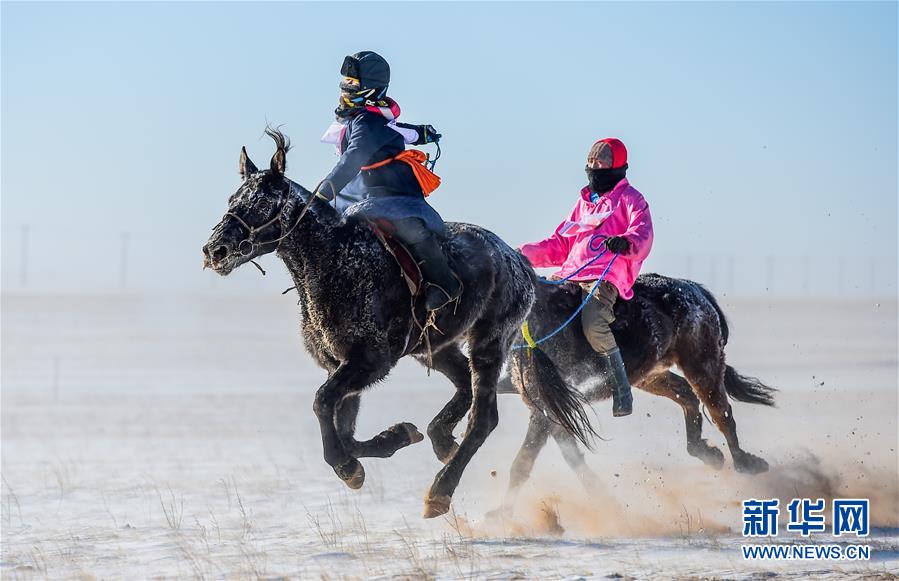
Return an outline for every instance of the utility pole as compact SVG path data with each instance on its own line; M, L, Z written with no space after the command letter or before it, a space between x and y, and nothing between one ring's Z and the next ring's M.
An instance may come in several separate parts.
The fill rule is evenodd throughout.
M729 291L733 294L736 292L735 283L735 259L732 255L727 258L727 286Z
M20 278L20 286L23 288L27 287L28 281L29 243L29 225L24 225L21 230L22 237L21 238Z
M810 258L808 255L804 255L802 261L802 289L803 295L807 297L810 293Z
M52 363L53 361L52 370L52 378L53 400L57 401L59 397L60 377L60 358L58 354L53 356Z
M845 262L845 258L841 256L838 261L838 274L837 278L838 286L838 295L843 297L844 291L844 284Z
M877 263L876 258L872 256L869 259L869 296L873 297L877 295L876 285L877 279Z
M129 232L122 233L121 248L120 279L120 290L124 291L127 286L127 275L129 240Z

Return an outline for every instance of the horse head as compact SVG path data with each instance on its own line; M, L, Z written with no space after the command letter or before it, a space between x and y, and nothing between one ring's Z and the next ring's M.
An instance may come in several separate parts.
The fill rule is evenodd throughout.
M222 219L214 228L209 240L203 248L204 268L209 267L222 276L227 275L236 268L262 255L275 251L280 243L293 229L298 221L296 207L300 201L299 197L292 194L292 182L285 177L286 154L290 147L289 139L276 129L267 128L266 132L275 142L277 149L272 158L268 169L259 170L248 157L245 147L241 149L239 171L243 183L228 201L228 209Z

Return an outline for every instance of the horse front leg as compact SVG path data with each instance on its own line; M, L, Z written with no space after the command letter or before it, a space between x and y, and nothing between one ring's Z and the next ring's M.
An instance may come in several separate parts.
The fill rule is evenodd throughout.
M472 381L470 365L468 359L457 345L449 345L433 355L431 363L433 368L448 378L453 384L456 390L451 399L430 422L427 431L435 454L439 460L446 465L457 451L458 446L453 436L453 430L471 406L472 400ZM420 356L415 358L422 364L427 364L427 360Z
M496 387L508 347L512 339L512 334L504 338L496 334L492 329L482 331L475 329L472 334L470 343L471 353L470 360L473 389L473 404L470 412L468 428L457 451L437 475L425 499L424 518L431 518L445 514L449 509L452 496L468 463L498 423L498 413L496 395Z
M369 385L387 375L390 367L369 357L356 357L340 364L316 393L313 408L319 422L322 439L324 459L334 470L337 475L352 489L358 489L363 485L365 476L364 470L360 462L352 456L338 433L336 422L336 411L340 402L348 396L355 395Z
M345 447L354 458L372 457L383 458L390 457L399 450L412 444L422 441L424 437L413 423L403 422L394 425L378 434L369 440L359 441L355 439L356 419L359 411L360 401L360 394L352 394L345 397L339 405L336 414L335 422L338 433Z

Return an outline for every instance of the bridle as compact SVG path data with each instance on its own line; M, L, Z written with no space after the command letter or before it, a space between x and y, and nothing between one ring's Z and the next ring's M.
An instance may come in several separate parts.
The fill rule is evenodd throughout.
M257 247L264 246L270 244L277 243L275 250L279 249L281 241L290 235L298 225L309 209L311 205L311 201L307 202L295 221L288 230L278 237L264 242L257 242L255 239L258 234L281 220L292 199L290 195L292 188L289 183L286 198L283 202L279 199L280 206L274 217L262 224L257 226L251 226L242 218L238 215L230 211L225 212L225 217L229 216L233 218L249 232L248 237L239 243L237 250L242 256L251 256L255 251ZM245 242L249 245L247 250L245 250ZM286 196L282 193L282 199Z

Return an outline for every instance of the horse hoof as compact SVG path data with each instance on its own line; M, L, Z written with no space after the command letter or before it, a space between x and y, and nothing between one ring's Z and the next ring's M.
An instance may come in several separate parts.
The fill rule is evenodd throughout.
M423 441L424 437L414 424L408 422L404 422L396 425L397 427L404 430L408 438L410 444L414 444Z
M711 446L707 453L701 456L700 459L708 466L716 470L721 470L724 465L724 454L718 449Z
M361 463L357 459L352 459L345 464L335 467L334 469L336 473L345 483L349 488L355 490L359 489L363 486L365 478L365 472Z
M714 446L710 445L704 440L702 442L688 447L688 453L693 456L699 459L708 466L716 470L720 470L724 464L724 456L720 449Z
M735 468L737 472L749 474L758 474L769 470L769 464L762 458L747 453L738 460L740 461L735 460Z
M424 508L423 517L427 519L434 518L445 514L449 511L451 500L451 496L442 495L435 497L430 497L426 499Z

